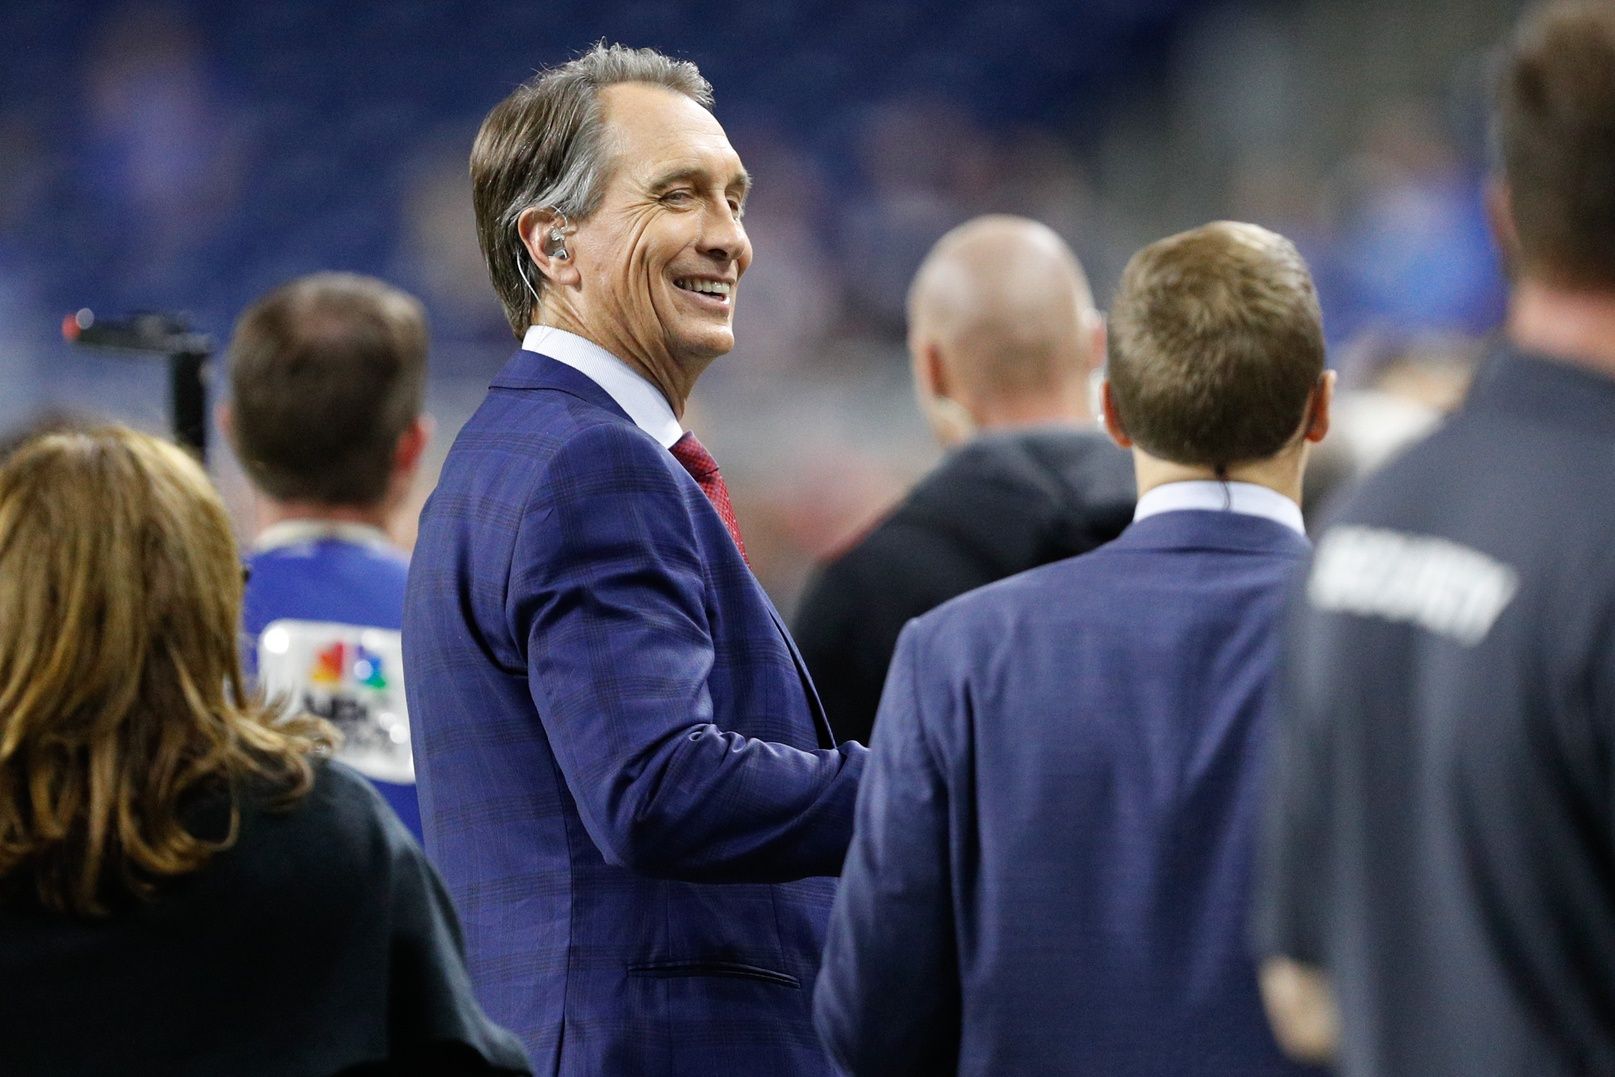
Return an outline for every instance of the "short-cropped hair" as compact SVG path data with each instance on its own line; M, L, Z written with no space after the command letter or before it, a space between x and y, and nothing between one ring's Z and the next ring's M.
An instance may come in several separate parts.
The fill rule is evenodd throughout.
M351 274L322 272L281 285L247 310L237 324L229 353L234 443L249 479L273 499L333 505L370 506L382 502L388 490L398 439L422 412L428 343L426 316L421 304L408 294L377 279Z
M531 266L517 230L519 216L528 209L552 207L574 221L586 218L598 208L611 164L598 92L614 84L636 82L660 86L685 95L710 111L713 105L713 91L694 63L674 59L651 49L636 49L600 43L569 62L537 73L494 107L484 119L472 148L470 168L477 233L493 284L513 331L519 338L529 325L533 304L544 288L544 278Z
M1153 456L1178 463L1221 468L1272 457L1297 438L1309 399L1324 372L1325 348L1319 303L1308 268L1296 248L1284 237L1250 224L1217 222L1155 242L1137 253L1127 264L1110 317L1108 373L1114 404L1130 439Z
M1519 245L1522 271L1558 285L1604 288L1615 287L1615 3L1579 0L1541 6L1521 24L1506 58L1498 88L1495 134Z

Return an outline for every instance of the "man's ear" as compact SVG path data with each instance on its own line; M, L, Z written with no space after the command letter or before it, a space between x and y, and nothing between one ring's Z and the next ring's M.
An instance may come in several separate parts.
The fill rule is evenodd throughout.
M552 208L531 207L522 211L517 220L517 233L531 264L549 283L563 287L576 284L580 279L575 257L557 258L554 252L563 248L572 251L566 239L559 244L552 243L549 238L550 229L557 223L558 217Z
M1313 395L1306 420L1305 439L1313 443L1321 442L1327 434L1330 424L1333 397L1336 381L1336 372L1328 369L1320 380L1317 391Z
M410 475L417 469L427 446L435 429L435 420L429 415L422 412L406 429L400 436L395 448L394 469L396 474Z
M939 349L932 339L919 337L910 337L910 350L916 394L922 403L936 396L946 394L947 373Z
M916 397L922 413L938 442L945 448L951 448L970 440L979 431L979 421L969 407L955 397L956 384L949 372L940 348L932 341L917 339L911 341Z
M1491 232L1501 254L1505 271L1512 277L1520 261L1519 237L1513 211L1511 191L1506 181L1499 177L1494 176L1487 181L1485 192L1486 213Z
M1126 430L1116 406L1110 381L1106 378L1101 388L1101 409L1104 428L1114 442L1123 449L1132 449L1133 442Z
M228 403L221 401L216 407L214 413L215 424L231 447L235 447L235 436L233 417L233 411Z
M1091 323L1088 330L1090 342L1089 374L1104 369L1108 355L1108 326L1104 313L1094 309L1091 313Z

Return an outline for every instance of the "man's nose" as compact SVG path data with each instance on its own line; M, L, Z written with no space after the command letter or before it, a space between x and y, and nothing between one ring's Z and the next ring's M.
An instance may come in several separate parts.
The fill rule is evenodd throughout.
M702 239L702 250L711 257L725 262L734 261L744 262L749 260L750 243L741 221L726 204L708 213Z

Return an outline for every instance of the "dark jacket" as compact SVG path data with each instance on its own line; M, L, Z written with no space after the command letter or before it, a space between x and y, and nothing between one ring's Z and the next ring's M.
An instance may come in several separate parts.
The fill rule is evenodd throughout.
M530 1074L516 1037L489 1022L473 996L455 912L435 871L390 809L360 775L335 762L319 765L312 790L287 810L274 810L256 787L243 792L238 840L193 873L161 884L154 900L122 903L109 917L87 918L46 911L26 890L0 905L0 974L10 986L0 1012L0 1072L12 1077L138 1074L275 1077L375 1074ZM195 806L187 825L208 841L224 837L230 824L221 798Z
M906 622L965 592L1031 568L1088 551L1118 535L1130 520L1136 492L1130 457L1097 431L1056 427L982 435L948 455L879 525L814 575L803 597L793 630L838 738L868 742L885 677L899 633Z
M1253 907L1257 951L1317 966L1330 975L1341 1019L1341 1074L1615 1074L1615 625L1615 380L1561 359L1503 351L1478 376L1464 408L1443 427L1366 480L1326 523L1304 587L1295 588L1284 638L1262 859Z

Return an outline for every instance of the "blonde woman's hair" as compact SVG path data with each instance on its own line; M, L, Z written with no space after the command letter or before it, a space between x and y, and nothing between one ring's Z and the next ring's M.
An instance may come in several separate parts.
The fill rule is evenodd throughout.
M246 690L236 643L244 578L225 509L199 465L173 444L119 426L44 435L22 445L0 464L0 878L6 895L30 886L49 910L98 915L124 897L149 897L163 880L193 872L236 840L246 786L264 790L273 805L290 805L314 784L310 755L328 753L334 735L325 724L305 717L283 722ZM209 797L222 798L229 821L222 835L199 836L187 822Z

